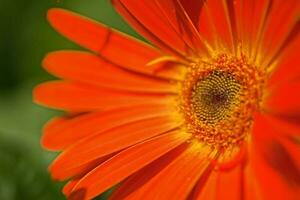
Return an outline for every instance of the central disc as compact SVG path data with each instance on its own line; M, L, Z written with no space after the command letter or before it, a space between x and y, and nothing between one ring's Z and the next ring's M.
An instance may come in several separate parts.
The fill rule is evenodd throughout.
M216 123L225 118L229 115L235 105L239 104L239 96L241 88L240 84L236 81L232 75L228 73L220 71L213 71L203 78L199 80L195 85L193 89L191 99L192 107L198 119L202 122L206 124L212 124Z
M234 151L238 152L239 148L248 137L252 127L253 121L253 115L256 110L260 108L260 104L262 97L262 90L264 83L264 72L254 65L249 64L244 57L238 58L225 55L220 56L208 62L192 63L186 74L185 79L182 85L182 90L180 94L180 109L185 122L183 129L191 134L192 138L196 140L201 144L209 146L213 149L218 149L226 154L223 158L230 159Z

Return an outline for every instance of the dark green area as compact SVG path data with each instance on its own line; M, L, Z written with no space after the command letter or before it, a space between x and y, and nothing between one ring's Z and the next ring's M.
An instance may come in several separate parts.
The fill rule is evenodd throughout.
M57 112L35 105L32 101L32 90L37 84L54 78L41 69L40 65L42 58L47 52L60 49L78 49L79 47L65 39L54 31L49 25L46 20L46 13L48 8L55 7L63 7L77 12L102 22L120 30L137 36L124 22L116 13L111 6L108 0L14 0L0 0L0 23L1 27L0 36L0 200L18 200L22 199L39 200L54 200L65 199L60 191L62 187L62 183L52 181L47 171L47 167L51 161L55 157L55 153L47 152L40 147L39 142L42 127L45 122L53 116L57 114ZM98 199L105 199L104 196Z

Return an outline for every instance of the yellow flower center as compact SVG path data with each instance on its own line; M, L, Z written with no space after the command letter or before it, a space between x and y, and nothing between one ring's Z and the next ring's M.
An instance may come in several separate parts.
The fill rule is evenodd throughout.
M262 90L264 83L264 70L260 69L253 65L249 64L244 56L238 58L225 55L221 55L209 63L200 62L191 64L185 77L185 80L182 85L181 98L181 111L185 120L185 128L196 140L212 149L225 153L232 152L239 147L245 141L251 130L253 122L253 114L260 106L262 95Z
M239 83L229 74L225 73L221 71L212 71L211 73L201 79L195 84L193 89L191 93L191 104L192 108L196 115L199 120L206 124L215 124L225 118L229 115L231 110L239 103L239 96L241 91L241 87Z

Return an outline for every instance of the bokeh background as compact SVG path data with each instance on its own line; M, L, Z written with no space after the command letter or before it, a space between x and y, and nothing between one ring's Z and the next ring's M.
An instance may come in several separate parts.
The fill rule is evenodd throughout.
M74 11L102 22L122 31L138 37L136 33L132 31L113 9L108 0L0 0L0 23L1 27L0 36L0 200L56 200L65 199L61 193L62 183L52 181L47 171L47 167L56 154L52 152L47 152L40 147L39 141L43 124L52 117L59 113L36 105L32 101L32 90L35 85L44 81L53 79L55 78L43 71L40 64L43 57L47 52L60 49L81 49L64 38L54 31L46 21L46 13L49 8L54 7L61 7ZM96 199L106 199L107 193Z

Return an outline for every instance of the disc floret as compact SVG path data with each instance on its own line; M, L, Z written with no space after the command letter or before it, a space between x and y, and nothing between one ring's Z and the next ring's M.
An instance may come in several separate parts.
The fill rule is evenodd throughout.
M214 149L219 149L224 151L238 147L246 140L248 135L251 130L253 122L253 114L260 106L262 95L262 88L264 84L264 70L257 67L255 65L249 64L244 56L238 58L222 54L208 63L206 62L192 63L189 68L182 86L181 101L181 111L184 116L186 128L197 140L209 146Z

